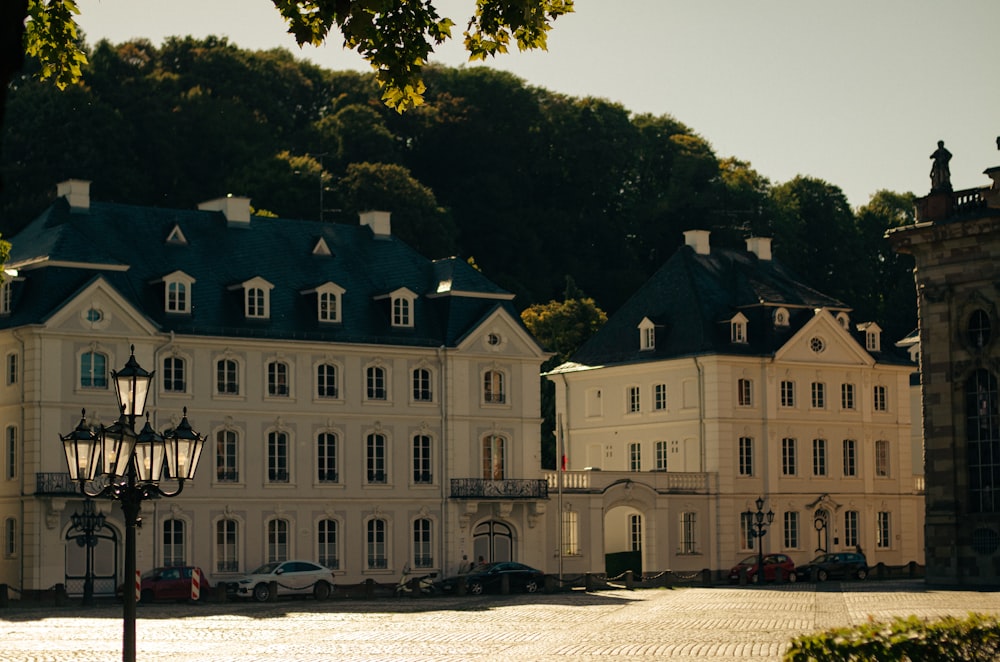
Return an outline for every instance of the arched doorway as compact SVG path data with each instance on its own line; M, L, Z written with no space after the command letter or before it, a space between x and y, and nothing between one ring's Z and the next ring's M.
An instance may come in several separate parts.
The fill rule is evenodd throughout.
M500 521L491 520L478 524L473 530L473 558L477 561L481 558L486 562L493 562L514 561L514 555L513 531L510 526Z
M646 536L645 519L641 511L631 506L617 506L608 510L605 515L604 530L605 572L608 577L616 577L631 569L636 576L642 575L642 560L644 540Z
M829 547L829 534L830 514L826 509L820 508L815 511L814 518L814 527L817 533L817 553L824 553L828 551Z
M88 556L93 565L93 596L115 596L117 586L121 583L118 576L119 562L119 538L115 528L106 524L101 529L90 536L90 552L89 556L87 536L78 535L78 531L72 527L67 531L64 557L65 561L64 584L68 596L84 596L84 588L87 575Z

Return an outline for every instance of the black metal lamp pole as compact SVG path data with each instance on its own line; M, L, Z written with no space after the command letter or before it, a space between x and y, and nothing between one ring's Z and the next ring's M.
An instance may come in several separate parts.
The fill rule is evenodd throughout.
M774 513L770 508L765 514L763 508L765 501L763 497L759 497L755 500L756 512L747 509L748 518L751 522L753 528L752 535L757 538L758 558L756 578L761 584L764 580L764 570L762 546L762 538L767 533L766 528L773 523Z
M123 662L135 662L136 595L133 585L136 572L136 529L142 501L160 496L173 497L181 493L185 481L193 478L204 444L204 437L193 431L187 419L187 409L179 425L162 436L155 431L147 420L142 430L136 435L135 420L144 413L146 399L154 373L142 369L134 358L134 345L131 356L123 369L112 374L119 403L120 418L110 426L101 426L97 434L87 423L84 409L80 423L73 432L61 437L71 480L77 481L81 494L93 498L109 498L120 502L125 525L125 588L123 598ZM178 486L173 493L160 488L159 482L165 471L167 480L177 480Z

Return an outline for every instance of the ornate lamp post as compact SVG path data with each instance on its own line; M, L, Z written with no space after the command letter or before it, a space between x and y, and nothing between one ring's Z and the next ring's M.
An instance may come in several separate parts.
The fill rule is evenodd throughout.
M84 410L80 423L74 431L61 437L71 480L77 481L81 494L93 498L109 498L120 502L125 525L125 588L123 598L123 662L135 662L136 595L131 585L135 578L136 562L136 528L142 501L153 498L178 496L183 489L185 481L193 478L204 444L204 437L193 431L188 421L186 407L181 422L163 436L154 431L148 419L139 434L135 433L135 419L144 413L146 400L154 373L145 370L135 361L133 345L130 358L123 369L112 373L119 404L120 418L110 426L101 426L96 434L86 423ZM171 492L160 488L159 482L165 471L167 479L178 481L177 489Z
M767 533L766 528L772 524L774 519L774 513L770 508L765 514L763 508L765 501L763 497L759 497L755 500L756 512L748 509L746 512L753 528L751 534L757 538L758 558L756 578L758 582L762 583L764 579L763 575L764 571L762 547L762 538Z
M75 539L78 545L86 548L86 566L82 604L88 606L93 604L93 585L94 581L93 566L93 550L98 542L98 533L103 529L105 521L105 515L96 511L93 500L88 499L83 502L83 513L76 512L71 516L72 526L67 535L67 539Z

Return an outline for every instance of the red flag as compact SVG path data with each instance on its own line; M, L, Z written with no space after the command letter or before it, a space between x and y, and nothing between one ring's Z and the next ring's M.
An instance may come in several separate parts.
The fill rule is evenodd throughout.
M562 471L566 471L567 465L567 457L564 453L564 455L562 455L561 465L561 469Z

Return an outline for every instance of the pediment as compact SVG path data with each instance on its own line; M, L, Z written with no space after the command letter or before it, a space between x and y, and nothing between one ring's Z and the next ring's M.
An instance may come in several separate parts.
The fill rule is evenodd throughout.
M820 310L775 353L775 361L802 363L817 363L854 366L873 365L876 361L858 343L831 313L825 310Z
M151 335L158 333L158 327L133 306L114 288L103 278L98 276L76 294L69 299L42 323L47 329L71 332L105 333L128 336Z
M502 356L518 357L531 356L544 358L553 355L544 350L525 328L512 318L505 309L498 307L467 333L457 345L457 350L464 352L485 352Z

